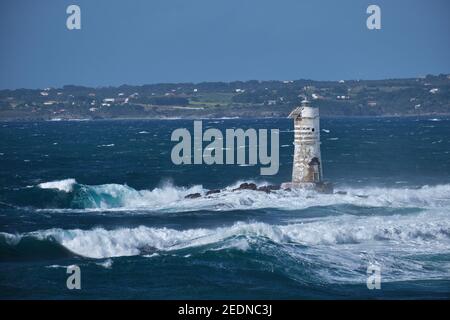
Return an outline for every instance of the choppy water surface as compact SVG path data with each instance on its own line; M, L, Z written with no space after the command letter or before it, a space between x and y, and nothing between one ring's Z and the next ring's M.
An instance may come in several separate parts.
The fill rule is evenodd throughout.
M259 166L207 165L176 166L171 163L171 132L178 127L192 128L192 120L7 123L0 124L0 298L155 298L291 298L450 298L450 120L443 118L385 119L322 119L322 153L325 177L347 194L319 194L308 191L275 191L269 194L250 190L232 191L242 182L252 181L259 185L278 184L291 179L293 126L288 119L247 120L243 119L204 120L204 128L280 128L280 172L275 176L259 176ZM82 291L71 291L66 288L66 266L78 264L82 272ZM367 290L367 267L370 263L380 266L382 277L381 290ZM220 193L196 199L184 199L190 193L203 193L212 188L224 189Z

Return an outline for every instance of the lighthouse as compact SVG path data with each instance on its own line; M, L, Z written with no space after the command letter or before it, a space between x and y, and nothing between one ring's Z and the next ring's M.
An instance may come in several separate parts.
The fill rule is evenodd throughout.
M294 152L293 159L292 182L283 183L281 187L285 189L290 188L295 188L314 189L321 192L332 192L332 184L323 181L323 169L320 146L320 124L319 109L311 106L309 101L305 99L301 103L301 105L292 111L288 117L294 119Z

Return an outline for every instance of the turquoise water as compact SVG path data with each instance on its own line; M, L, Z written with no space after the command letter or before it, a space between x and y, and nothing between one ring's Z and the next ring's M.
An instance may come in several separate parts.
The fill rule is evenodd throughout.
M182 127L192 129L193 122L188 120L32 122L0 123L0 298L81 298L166 299L199 298L203 299L234 298L271 299L450 298L450 119L441 118L321 119L322 153L325 177L334 183L337 190L348 194L319 194L309 191L276 191L269 194L247 190L236 192L230 191L242 182L251 181L259 185L278 184L291 179L293 127L289 119L230 119L204 120L203 128L263 128L280 130L280 170L276 176L259 176L259 166L208 165L174 166L169 158L174 142L169 141L172 130ZM68 290L66 267L74 263L81 268L81 290ZM381 268L381 290L367 290L367 266L373 264ZM225 189L220 193L197 199L184 199L188 194L217 188Z

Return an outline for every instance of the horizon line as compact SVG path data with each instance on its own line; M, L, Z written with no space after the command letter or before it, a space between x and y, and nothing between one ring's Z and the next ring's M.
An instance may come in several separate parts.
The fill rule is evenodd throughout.
M187 81L181 82L154 82L139 84L131 84L123 83L119 85L102 85L94 86L79 84L64 84L61 86L56 86L36 87L32 88L28 87L4 88L0 88L0 91L32 90L41 90L49 88L52 89L62 89L67 86L90 88L94 89L111 88L119 88L125 86L132 86L137 87L159 85L173 85L194 84L192 85L207 83L223 83L228 84L236 82L249 82L253 81L264 82L283 82L288 81L293 82L300 81L323 82L336 82L343 81L348 82L371 81L378 81L401 80L424 79L430 76L434 77L445 76L450 77L450 72L446 73L441 73L437 74L429 73L425 75L420 75L412 77L398 77L376 78L369 79L369 78L350 79L328 80L322 80L301 78L297 79L266 79L262 80L258 79L236 80L227 81L223 80L206 80L198 82L191 82Z

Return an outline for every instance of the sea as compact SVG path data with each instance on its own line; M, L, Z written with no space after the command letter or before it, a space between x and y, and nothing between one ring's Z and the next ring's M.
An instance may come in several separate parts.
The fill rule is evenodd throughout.
M260 165L175 165L170 158L175 142L170 140L174 129L185 128L192 132L193 120L181 119L159 120L131 120L0 122L0 299L450 299L450 117L441 116L400 118L321 118L322 161L324 178L334 184L334 194L323 194L308 190L276 190L269 193L249 190L235 190L241 183L252 182L259 186L279 184L291 180L293 147L293 122L288 119L203 119L203 129L216 128L222 131L233 128L279 129L280 168L275 176L260 175ZM209 189L222 189L220 193L204 196ZM194 199L184 198L191 193L201 193L201 197ZM79 289L67 285L77 280Z

